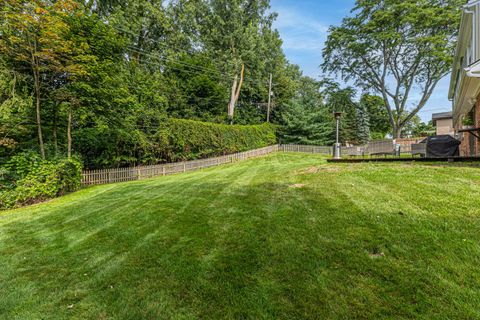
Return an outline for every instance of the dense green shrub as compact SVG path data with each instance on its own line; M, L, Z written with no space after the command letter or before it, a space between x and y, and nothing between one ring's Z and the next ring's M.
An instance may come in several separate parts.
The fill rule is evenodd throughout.
M276 127L268 124L258 125L227 125L189 120L171 119L165 119L156 127L149 126L143 130L138 129L128 130L121 128L106 127L82 129L77 132L74 139L75 149L81 158L86 167L93 168L105 168L171 162L217 156L264 147L276 143Z
M228 154L255 149L271 145L276 143L275 127L269 124L245 126L237 125L229 125L209 123L190 120L170 119L166 124L163 130L163 139L167 138L166 153L168 158L173 161L184 160L188 160Z
M11 179L3 179L9 183L4 183L0 191L0 209L16 207L31 204L49 199L77 190L80 186L81 180L82 164L77 160L59 159L61 160L48 161L40 160L36 158L28 159L24 155L14 157L2 168L4 175Z
M35 152L31 151L27 151L11 157L2 167L2 177L1 181L7 186L11 186L14 181L17 181L27 176L29 172L33 170L39 166L41 162L41 158L39 154ZM1 191L1 185L0 188Z

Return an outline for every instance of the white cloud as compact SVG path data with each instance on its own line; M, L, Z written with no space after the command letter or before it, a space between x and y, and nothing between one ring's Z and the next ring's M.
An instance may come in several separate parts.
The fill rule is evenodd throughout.
M329 26L320 22L305 16L305 14L302 14L296 11L291 8L278 7L274 9L278 14L278 18L275 23L275 27L279 29L292 29L303 30L301 31L316 33L325 35L328 31Z
M327 37L330 24L339 24L342 17L348 14L348 10L353 6L353 1L349 0L344 0L337 11L335 11L335 4L327 8L320 9L312 7L301 1L294 5L289 5L287 1L280 4L281 1L274 1L272 10L278 13L278 18L273 27L279 30L283 41L283 48L289 60L294 63L300 65L306 75L317 78L321 77L321 71L319 67L323 60L322 56L322 52ZM423 121L427 121L431 119L431 114L438 112L451 110L451 104L447 98L449 82L448 77L440 82L424 109L419 114ZM421 94L420 90L416 89L411 92L408 103L409 108L414 108L421 98ZM345 85L353 85L351 82Z
M284 43L284 49L288 50L307 51L316 51L321 52L328 32L328 26L318 21L308 17L290 8L278 7L274 9L278 14L278 18L274 26L281 32Z

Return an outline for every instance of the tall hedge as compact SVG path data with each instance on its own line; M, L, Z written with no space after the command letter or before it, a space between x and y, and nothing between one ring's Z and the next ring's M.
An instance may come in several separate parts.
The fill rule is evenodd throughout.
M166 137L166 149L167 157L172 161L196 159L222 155L245 151L264 147L277 143L275 127L268 124L243 126L241 125L230 125L210 123L189 120L173 119L169 119L162 130Z
M276 127L268 124L247 126L210 123L190 120L172 119L165 119L159 123L157 130L150 126L147 131L141 128L131 129L111 127L85 128L74 132L74 150L82 159L86 168L105 168L162 163L196 159L234 153L268 146L276 143Z

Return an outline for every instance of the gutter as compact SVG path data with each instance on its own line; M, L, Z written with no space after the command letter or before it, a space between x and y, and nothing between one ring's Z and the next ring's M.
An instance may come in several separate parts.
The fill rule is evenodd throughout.
M479 4L480 4L480 0L477 0L470 3L465 4L467 5L462 6L462 8L466 9L476 5Z
M455 91L457 76L459 69L460 54L463 44L461 40L462 40L462 36L465 32L465 26L466 22L465 21L465 17L466 13L464 12L463 12L461 20L459 33L458 36L456 49L452 67L452 71L450 79L450 84L449 93L448 95L450 100L452 100L454 95Z
M450 86L448 96L449 100L452 101L455 93L455 89L457 86L457 76L460 71L457 67L459 62L461 57L460 54L463 44L463 36L462 36L465 32L465 20L467 15L472 15L472 46L475 52L479 52L480 50L477 50L477 23L476 19L473 19L475 12L476 11L470 10L474 7L480 5L480 0L475 1L461 7L463 12L461 19L460 26L457 43L456 52L454 59L453 68L450 80Z

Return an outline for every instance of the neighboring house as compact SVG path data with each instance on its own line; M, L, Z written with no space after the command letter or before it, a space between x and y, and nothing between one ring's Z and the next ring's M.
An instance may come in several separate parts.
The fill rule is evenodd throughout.
M455 135L455 131L453 125L453 116L452 112L445 112L441 113L436 113L432 115L432 120L433 124L436 128L436 135L449 135L453 136Z
M458 138L462 139L461 151L463 155L480 155L480 146L479 142L480 126L480 0L476 1L470 1L463 9L458 41L451 78L449 93L449 98L453 104L453 125Z

